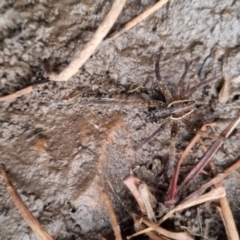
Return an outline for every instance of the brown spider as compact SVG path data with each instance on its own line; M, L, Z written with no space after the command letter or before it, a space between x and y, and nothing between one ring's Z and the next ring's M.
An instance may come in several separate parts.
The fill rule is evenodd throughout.
M175 93L172 95L168 88L162 80L160 74L160 69L159 64L161 55L159 55L157 60L155 66L156 77L157 81L154 81L152 85L152 98L157 100L146 101L148 102L137 101L120 101L108 99L102 99L91 102L82 103L83 106L95 104L104 104L129 105L147 107L150 109L150 118L164 119L161 123L158 129L140 143L136 148L137 150L142 146L147 143L151 140L162 131L163 127L170 121L172 123L171 134L172 139L170 147L170 153L174 146L175 138L178 126L177 122L180 120L185 120L185 118L193 112L195 108L194 102L188 99L195 91L202 87L219 78L219 76L206 80L200 83L195 86L183 91L182 90L187 72L189 68L189 64L186 64L184 72L180 80L177 85ZM170 157L170 163L172 158Z
M176 87L175 94L174 92L173 96L161 78L160 71L160 59L161 55L159 55L155 65L156 79L157 81L153 82L152 87L152 97L158 98L158 101L151 101L148 107L153 108L150 112L151 117L158 118L156 119L162 118L164 119L161 123L158 129L140 143L135 149L138 149L158 135L163 129L167 124L171 123L171 138L169 150L169 156L167 169L167 175L169 179L172 176L174 171L175 157L175 150L176 136L178 128L178 123L180 119L183 122L188 125L193 126L186 118L188 116L195 110L195 106L193 101L189 100L189 96L190 96L197 90L202 87L219 78L219 76L206 80L187 90L183 90L184 80L187 74L189 68L189 64L186 64L184 73L181 78ZM205 120L204 116L200 116L200 120ZM170 201L168 203L168 199L166 199L166 205L171 204ZM197 115L194 116L197 117Z
M174 142L178 126L178 121L181 120L189 125L189 123L185 118L193 112L195 108L194 102L191 100L189 100L189 95L190 96L197 90L202 87L219 78L219 76L206 80L184 91L182 89L184 84L184 80L187 74L189 68L189 64L186 64L184 73L181 78L176 87L176 92L172 95L168 88L162 80L161 77L159 64L161 55L159 55L155 65L156 77L157 81L152 84L152 88L153 96L155 95L157 98L163 100L155 102L151 101L149 105L150 108L154 108L151 111L151 117L158 118L164 118L164 119L158 129L154 132L147 138L143 140L143 142L138 145L137 149L147 143L151 140L162 131L163 128L169 121L172 122L171 132L172 142ZM173 147L171 145L170 149ZM156 92L154 95L154 91Z

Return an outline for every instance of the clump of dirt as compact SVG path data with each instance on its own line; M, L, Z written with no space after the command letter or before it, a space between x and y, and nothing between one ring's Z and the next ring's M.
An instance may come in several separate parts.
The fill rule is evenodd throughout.
M196 102L198 113L218 123L215 130L219 133L239 112L239 47L240 42L239 27L240 1L185 2L173 0L138 25L115 40L103 42L95 53L69 82L48 82L43 70L47 68L58 72L65 67L74 56L89 40L110 8L112 2L100 1L53 1L21 0L16 2L4 1L0 4L0 82L1 96L12 93L29 85L34 85L33 92L14 100L0 103L0 120L1 124L0 137L1 161L6 165L10 176L25 203L49 233L56 239L98 239L102 236L111 232L111 228L105 205L99 191L103 187L108 191L120 222L128 219L133 200L121 181L138 165L146 172L142 176L151 184L156 184L164 193L168 187L169 178L165 173L168 165L170 136L170 128L167 126L147 144L136 150L136 146L158 129L161 119L153 119L149 117L149 109L145 107L137 107L130 104L92 104L97 100L107 98L121 100L148 101L151 97L152 81L156 80L154 67L157 57L161 53L160 69L162 78L173 94L183 73L186 61L191 63L185 82L186 90L206 79L220 75L225 71L230 78L230 91L227 101L223 103L218 102L218 94L221 88L222 80L215 81L196 91L190 98ZM0 235L10 239L37 239L18 213L7 193L3 182L1 180L0 187L1 208L0 213ZM223 224L216 212L207 206L185 211L181 224L198 233L200 229L196 222L196 215L201 218L204 225L209 227L209 239L225 239ZM215 156L214 161L219 169L224 169L239 157L239 126ZM239 207L240 203L237 197L239 193L240 172L236 171L224 183L237 226L240 226ZM126 5L113 30L119 29L125 23L155 3L155 0L130 0ZM188 125L180 124L176 139L176 147L175 162L194 134L193 128ZM189 163L196 164L202 153L196 146L189 158ZM156 162L160 163L157 168L147 169ZM142 88L132 92L134 86ZM173 222L176 230L179 223ZM212 217L217 221L211 222Z

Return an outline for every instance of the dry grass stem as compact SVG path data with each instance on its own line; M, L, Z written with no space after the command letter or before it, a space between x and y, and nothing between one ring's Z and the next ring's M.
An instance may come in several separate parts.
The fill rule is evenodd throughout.
M160 224L166 220L174 214L175 212L183 210L191 207L197 205L202 204L202 203L215 200L225 196L226 194L226 192L224 188L223 187L219 187L210 191L209 193L205 194L193 199L191 199L177 206L171 210L162 218L157 222Z
M211 160L214 155L222 145L224 141L221 139L218 140L213 143L213 144L204 155L197 165L194 167L186 177L183 182L179 188L179 190L185 189L189 186L192 181L203 169ZM229 136L238 124L239 124L240 120L240 114L236 119L231 122L227 127L220 135L220 136L224 138L228 138Z
M166 204L170 206L174 206L175 204L177 193L177 183L181 165L184 160L187 156L193 147L198 141L200 139L201 135L197 132L193 139L191 140L189 144L184 151L179 159L175 168L175 171L172 178L169 188L166 201ZM204 132L207 130L207 127L212 127L216 125L216 123L209 123L211 124L206 124L201 127L201 131Z
M206 194L201 196L196 199L192 199L184 203L179 205L173 209L168 212L165 216L158 221L158 223L159 225L170 217L176 212L179 211L204 203L204 202L216 200L226 195L226 192L224 188L222 187L220 187L213 190ZM129 239L136 236L147 233L153 230L152 226L140 231L128 237L127 239ZM177 238L180 239L184 239L182 238Z
M229 240L239 240L239 235L236 226L231 209L228 201L227 196L220 198L219 201L221 207L222 208L218 207L217 208L220 214L226 230L226 234L227 234ZM220 175L228 175L240 167L240 158L239 160L226 170L225 170L223 174L218 174L218 172L213 162L210 162L210 166L212 171L216 178ZM223 185L220 180L219 182L214 183L215 187L223 187ZM202 140L200 138L200 142L204 151L206 151L206 147Z
M144 218L142 220L144 224L145 224L149 227L148 228L143 230L136 233L132 235L127 237L127 239L130 239L134 237L144 233L148 233L150 231L154 231L158 233L159 234L171 239L177 240L181 239L182 240L193 240L193 239L188 233L184 232L171 232L157 225L157 224L150 221ZM144 230L147 230L147 232L145 231Z
M172 232L165 229L161 227L156 224L151 222L148 220L144 218L143 219L143 223L147 225L147 226L152 228L153 230L159 234L171 239L177 240L181 239L182 240L193 240L193 236L192 238L187 232Z
M137 215L133 213L132 215L134 224L135 231L138 232L141 230L142 230L146 227L143 223L143 219ZM162 236L159 236L158 234L151 231L147 231L149 232L144 232L146 235L150 237L150 239L157 240L167 240L170 238L166 238ZM127 239L129 239L133 237L134 237L134 233L133 235L127 237Z
M212 205L212 206L216 207L222 219L224 226L226 230L226 235L227 233L228 240L239 240L239 236L232 214L227 198L220 198L220 205L216 204Z
M49 73L48 76L51 81L67 81L74 75L75 75L82 66L94 52L98 46L100 44L111 28L120 14L125 4L126 0L115 0L110 10L103 21L99 26L97 30L90 41L88 42L84 48L60 74L58 75L54 73Z
M224 225L226 231L227 237L228 240L229 240L231 239L229 235L229 232L226 230L228 230L227 225L227 221L226 223L227 218L226 220L225 217L223 215L222 209L220 205L217 203L212 203L211 206L212 207L216 208L218 211L220 215ZM236 238L237 240L240 238Z
M102 191L102 197L103 195L104 202L107 208L111 223L114 233L114 234L116 238L116 240L122 240L120 229L115 212L114 211L113 206L105 190Z
M138 188L140 194L145 206L147 211L147 215L150 220L156 222L156 218L153 210L151 204L151 196L153 199L153 197L150 192L147 185L145 183L141 183Z
M138 188L137 185L141 183L141 180L137 178L132 175L130 175L126 177L123 182L128 188L136 200L139 206L142 213L145 214L147 213L147 209L146 209L145 205Z
M162 236L160 236L153 232L146 232L148 233L144 233L152 240L169 240L169 238L166 238Z
M237 170L240 166L240 158L238 161L228 168L222 173L216 175L215 177L205 184L199 189L188 196L184 201L184 202L192 198L198 197L200 195L204 193L207 189L213 185L220 183L223 179L230 175L233 171ZM220 187L219 185L218 187Z
M143 218L138 216L139 215L133 214L132 215L134 223L134 227L136 232L140 232L138 231L145 229L146 226L143 223ZM151 231L144 233L151 238L149 239L156 240L167 240L169 239L159 235L158 234ZM134 235L132 235L130 236L128 236L127 239L132 238L130 237Z
M180 226L181 229L186 230L187 230L188 233L194 236L199 237L202 239L210 240L210 239L206 237L201 234L198 234L190 231L190 229L184 226Z
M0 97L0 102L13 100L19 97L32 92L33 90L33 86L28 86L30 87L27 87L18 91L17 91L14 93L10 94L6 96Z
M7 190L15 205L17 207L25 221L26 221L33 231L40 239L45 240L53 240L53 238L46 232L38 221L32 214L22 200L20 196L11 182L6 172L5 166L6 165L2 164L0 166L1 173L3 177L3 179L7 187Z
M168 2L170 0L161 0L154 5L139 15L123 26L123 28L119 31L117 31L111 34L110 37L111 39L115 39L121 35L125 32L129 30L136 25L145 19L156 11Z
M221 208L222 215L221 213L220 213L223 220L227 235L229 240L239 240L239 235L236 226L231 209L229 205L229 203L227 198L226 196L221 198L220 197L219 201ZM217 183L216 186L222 186L222 185L221 181L218 185Z
M221 208L220 214L222 218L226 231L227 235L229 240L239 240L239 235L236 226L231 209L228 201L227 196L220 198L219 201ZM227 172L229 172L229 174L233 171L240 167L240 158L238 161L226 170L225 169L224 174ZM210 166L213 173L216 177L219 175L217 170L213 162L210 162ZM215 184L215 187L222 187L223 185L221 181L220 182Z

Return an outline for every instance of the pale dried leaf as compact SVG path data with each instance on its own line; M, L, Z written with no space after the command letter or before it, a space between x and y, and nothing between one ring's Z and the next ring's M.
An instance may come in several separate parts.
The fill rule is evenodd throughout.
M228 101L230 93L230 82L228 77L224 77L224 83L219 93L218 98L219 102L222 103L226 103Z
M143 223L147 225L147 226L151 228L159 234L167 237L171 239L177 240L181 239L182 240L193 240L193 237L189 234L186 232L172 232L165 229L161 227L154 223L153 223L146 219L143 219Z
M147 215L149 219L155 222L156 222L156 218L152 207L151 204L151 193L148 188L148 187L145 183L141 183L138 188L142 199L146 208L147 212Z
M128 175L124 180L123 183L124 181L124 183L128 188L131 192L135 198L139 206L142 213L144 214L148 213L147 212L145 205L141 196L138 188L136 184L138 183L139 185L141 182L141 180L137 178L132 175Z

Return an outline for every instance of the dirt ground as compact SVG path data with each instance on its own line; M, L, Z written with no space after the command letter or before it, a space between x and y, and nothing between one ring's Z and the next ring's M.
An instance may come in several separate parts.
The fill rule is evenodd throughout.
M132 169L150 184L166 192L170 179L167 169L175 163L169 163L170 125L166 126L155 138L137 150L135 147L158 128L162 119L151 119L148 107L137 107L130 104L86 104L102 98L142 101L151 95L152 81L156 80L154 65L161 52L160 70L162 78L173 93L182 74L186 62L191 63L185 82L185 88L191 87L204 80L219 75L227 74L231 82L230 94L225 102L219 101L218 96L223 82L222 78L196 91L191 97L197 105L197 112L206 116L207 121L217 121L216 134L220 133L239 112L240 94L239 88L240 60L240 1L232 0L217 1L173 0L135 27L114 40L105 40L95 53L69 82L46 82L43 68L59 72L89 40L111 6L112 1L68 0L61 1L29 0L10 1L0 0L0 81L1 97L33 84L34 92L14 100L0 103L0 140L1 162L5 164L12 180L25 203L49 233L56 239L99 239L103 235L112 232L106 208L99 190L105 187L114 205L119 221L128 223L130 219L129 212L134 201L122 181ZM6 187L1 179L0 184L0 239L37 239L18 212L6 191ZM220 172L239 158L240 138L239 126L213 158ZM236 171L224 181L230 203L239 232L240 230L240 172ZM208 239L226 239L223 224L217 212L203 207L201 216L203 226L209 223ZM129 0L114 26L115 30L154 4L155 0ZM193 128L181 122L177 133L175 161L194 134ZM184 219L182 224L199 234L200 228L196 219L196 210L183 212ZM203 153L198 145L188 158L188 166L197 162ZM160 164L157 172L147 170L148 165L155 162ZM205 181L202 175L190 189L196 189L200 181ZM130 92L135 86L141 86L138 91ZM206 139L208 147L213 140Z

